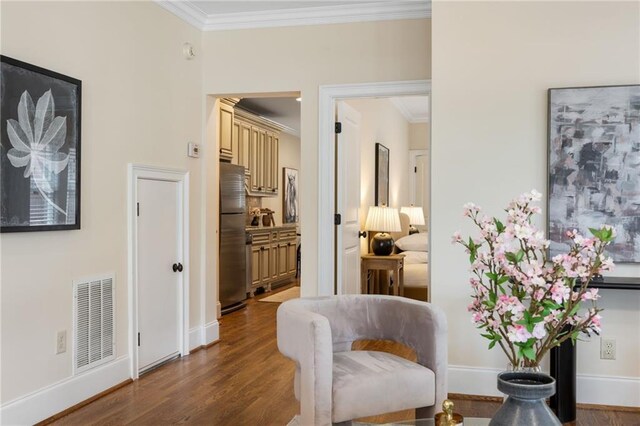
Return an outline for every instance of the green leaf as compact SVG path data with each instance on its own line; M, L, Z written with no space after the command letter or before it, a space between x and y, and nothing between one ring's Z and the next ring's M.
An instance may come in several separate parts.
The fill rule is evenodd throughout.
M515 254L511 252L506 252L505 254L505 258L510 262L515 264L516 262L517 264L517 258Z
M503 223L498 220L499 219L494 218L494 222L496 226L497 230L499 234L503 232L505 229L505 227Z
M493 281L497 281L498 279L498 274L489 272L485 273L485 274L489 279Z
M589 232L590 231L592 235L601 240L603 240L603 234L601 231L601 230L594 228L589 228Z
M517 263L521 262L524 257L525 253L523 250L521 250L517 253L516 258Z
M489 344L488 349L491 349L496 345L497 341L498 340L494 340Z
M580 303L578 300L575 305L573 307L568 314L569 318L570 317L576 314L580 307Z
M503 275L498 279L497 284L499 285L503 284L509 280L509 276Z
M535 351L533 347L527 347L522 349L522 353L524 356L525 357L530 360L535 360Z

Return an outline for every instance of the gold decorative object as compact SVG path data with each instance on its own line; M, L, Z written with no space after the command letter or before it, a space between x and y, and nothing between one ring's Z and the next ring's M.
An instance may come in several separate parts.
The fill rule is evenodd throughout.
M453 412L454 407L454 403L448 399L443 402L442 406L443 412L437 413L435 416L435 426L454 426L463 425L464 420L462 415Z

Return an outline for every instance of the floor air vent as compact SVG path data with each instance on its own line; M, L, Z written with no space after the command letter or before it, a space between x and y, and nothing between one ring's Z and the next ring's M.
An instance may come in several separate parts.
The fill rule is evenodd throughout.
M87 281L74 281L74 370L76 374L111 360L115 358L114 323L114 275L101 277Z

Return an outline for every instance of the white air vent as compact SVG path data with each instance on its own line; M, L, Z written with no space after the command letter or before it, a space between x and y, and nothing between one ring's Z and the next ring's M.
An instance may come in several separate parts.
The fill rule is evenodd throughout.
M115 358L114 321L114 276L110 275L84 281L74 281L74 373L79 373L111 360Z

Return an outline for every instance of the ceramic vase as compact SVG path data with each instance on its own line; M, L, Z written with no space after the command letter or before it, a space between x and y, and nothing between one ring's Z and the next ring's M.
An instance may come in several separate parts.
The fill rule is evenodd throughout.
M508 371L499 374L497 380L497 388L507 396L506 400L490 421L490 426L524 425L533 426L561 426L561 423L545 402L547 398L555 394L555 380L547 374L536 372Z

